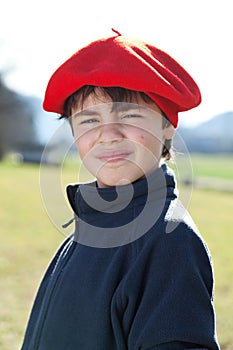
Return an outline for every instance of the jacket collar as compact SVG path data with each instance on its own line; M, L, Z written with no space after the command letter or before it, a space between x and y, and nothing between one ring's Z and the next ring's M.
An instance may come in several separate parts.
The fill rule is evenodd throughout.
M96 181L82 184L71 184L66 187L68 199L72 209L77 217L80 218L102 212L112 213L127 209L133 206L144 205L148 199L153 201L160 200L167 198L177 197L176 183L173 171L164 163L162 166L149 175L141 178L132 184L109 188L98 188Z
M159 168L148 176L142 178L132 184L121 186L114 188L97 188L96 182L85 184L69 185L67 188L68 197L75 214L75 225L74 240L83 245L100 248L110 248L125 245L134 241L141 237L148 232L161 232L161 228L164 223L164 218L172 200L177 198L175 187L175 180L172 171L164 164Z

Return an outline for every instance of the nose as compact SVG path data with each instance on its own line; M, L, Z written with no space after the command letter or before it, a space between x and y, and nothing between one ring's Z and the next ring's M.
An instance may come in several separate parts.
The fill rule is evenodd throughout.
M101 125L99 129L99 142L102 143L109 143L119 141L124 137L122 132L122 128L120 124L118 123L108 123Z

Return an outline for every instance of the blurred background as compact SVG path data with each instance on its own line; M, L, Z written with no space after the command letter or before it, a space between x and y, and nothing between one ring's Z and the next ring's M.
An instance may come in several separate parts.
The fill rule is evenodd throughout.
M77 181L78 176L83 182L89 176L81 166L73 144L72 136L67 124L58 120L57 114L43 112L42 103L47 83L54 70L82 46L97 38L112 35L111 27L124 34L144 40L168 52L187 69L199 85L203 100L200 106L191 111L181 114L174 146L184 156L177 159L176 170L186 175L180 177L181 194L185 197L186 204L212 253L215 273L215 302L218 337L223 349L233 349L233 256L232 252L233 174L233 64L232 40L233 26L230 0L203 0L127 1L110 2L106 0L83 2L68 0L63 3L57 1L1 0L0 43L0 210L0 291L0 348L4 350L19 349L34 296L44 270L58 246L69 232L61 229L61 224L72 216L65 197L65 187L67 183Z

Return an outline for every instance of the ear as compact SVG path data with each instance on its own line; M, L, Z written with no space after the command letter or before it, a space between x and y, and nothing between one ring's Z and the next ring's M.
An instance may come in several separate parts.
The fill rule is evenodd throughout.
M171 124L170 124L164 128L163 131L164 139L171 140L173 138L175 131L175 127Z

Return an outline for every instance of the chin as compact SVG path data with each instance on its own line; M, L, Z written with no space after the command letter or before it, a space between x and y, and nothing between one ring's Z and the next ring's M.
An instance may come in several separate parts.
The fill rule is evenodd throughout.
M97 178L97 181L98 187L106 188L113 187L121 186L130 184L134 182L143 176L145 174L139 174L141 175L130 177L124 176L112 178L113 177L103 178Z
M137 167L139 166L135 166L130 169L123 168L121 169L116 169L114 168L110 169L102 168L95 176L97 180L98 187L102 188L113 187L131 184L132 183L136 181L145 175L141 168Z
M97 179L97 183L99 188L108 188L120 186L125 185L131 184L129 183L133 182L127 179L120 179L117 181L104 181L104 182Z

